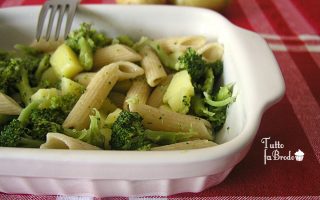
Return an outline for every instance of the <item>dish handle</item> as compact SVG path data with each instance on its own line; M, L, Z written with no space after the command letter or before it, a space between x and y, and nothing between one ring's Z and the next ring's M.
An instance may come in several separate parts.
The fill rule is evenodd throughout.
M265 40L261 36L256 33L249 31L236 27L238 29L237 32L241 37L241 41L236 51L240 53L238 60L240 59L242 64L239 73L245 73L240 77L245 77L244 84L246 84L245 88L250 88L247 94L250 101L249 105L252 106L253 105L261 111L263 111L281 99L285 92L285 85L283 77L279 66L271 50Z

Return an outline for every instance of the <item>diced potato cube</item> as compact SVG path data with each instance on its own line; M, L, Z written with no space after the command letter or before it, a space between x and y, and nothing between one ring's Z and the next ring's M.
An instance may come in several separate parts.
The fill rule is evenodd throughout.
M62 77L61 80L61 84L60 84L62 95L68 94L77 95L75 96L80 96L83 92L85 88L84 87L84 86L68 78L64 77Z
M189 110L190 105L191 97L194 96L194 88L192 84L190 75L188 74L187 70L182 70L184 71L177 72L173 77L164 95L163 100L164 103L169 105L170 108L174 111L179 113L186 114Z
M60 77L64 77L71 78L73 77L83 70L83 68L80 63L77 56L70 47L65 44L61 44L52 55L50 59L50 63L55 71Z

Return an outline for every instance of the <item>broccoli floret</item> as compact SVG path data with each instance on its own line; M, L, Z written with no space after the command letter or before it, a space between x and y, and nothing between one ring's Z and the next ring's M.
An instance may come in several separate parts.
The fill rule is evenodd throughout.
M112 40L112 44L122 44L126 45L130 47L132 47L135 43L132 38L131 38L127 35L121 35Z
M203 60L201 55L197 54L195 50L191 48L188 48L184 54L178 58L178 61L176 65L177 66L176 68L180 70L186 69L190 75L194 83L199 81L204 75L206 71L206 62Z
M45 140L47 132L57 132L62 133L64 129L63 130L62 124L68 114L65 112L60 108L40 108L41 103L39 102L31 102L27 107L22 110L18 118L18 119L22 125L30 130L31 130L29 135L34 139Z
M50 66L48 64L48 60L49 55L44 54L30 47L21 45L16 45L16 49L20 52L11 52L1 53L0 58L0 91L6 94L11 95L16 93L20 93L20 98L25 106L30 103L30 97L35 92L35 88L39 86L41 76L45 69Z
M235 101L235 97L232 96L232 91L233 87L232 83L227 85L223 87L220 87L219 91L214 96L212 100L212 96L205 92L204 91L203 96L199 93L195 95L192 99L192 109L194 113L198 116L203 117L209 121L212 125L215 132L219 130L223 125L226 119L226 114L228 105Z
M79 60L81 64L85 70L89 70L92 68L93 64L93 53L97 48L102 47L110 43L111 39L107 38L104 34L100 33L95 30L91 28L91 24L86 23L82 23L79 29L75 30L69 34L65 42L72 50L78 54L79 58Z
M46 134L49 132L63 133L64 131L63 127L61 125L67 116L66 112L65 114L61 109L37 109L33 110L30 116L27 126L30 130L32 130L30 134L34 139L45 140L46 138Z
M7 147L22 147L35 148L39 148L42 143L44 143L44 141L32 139L33 138L29 135L31 134L31 130L25 127L19 120L15 119L14 119L7 125L6 125L0 133L0 146Z
M190 140L191 138L196 136L196 133L190 132L191 133L171 132L161 131L145 130L142 123L143 119L140 114L136 113L137 112L122 111L112 126L112 133L110 143L112 149L123 150L150 150L152 146L165 145L185 141Z
M26 105L30 103L30 98L33 93L33 90L30 85L29 80L29 75L25 65L26 64L23 59L19 58L12 58L7 64L6 68L1 68L0 71L0 88L1 92L8 94L14 93L16 89L18 91L23 102Z
M79 139L85 142L101 148L104 149L110 149L109 142L111 135L111 130L105 127L104 126L103 119L102 121L101 116L97 109L93 111L95 111L95 115L90 115L90 124L88 129L83 129L85 130L78 131L75 129L64 129L64 134L74 138Z

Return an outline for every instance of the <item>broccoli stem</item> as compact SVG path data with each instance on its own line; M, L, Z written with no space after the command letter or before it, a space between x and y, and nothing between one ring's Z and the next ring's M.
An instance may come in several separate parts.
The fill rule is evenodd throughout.
M45 141L30 139L25 137L21 137L20 141L19 142L18 146L29 148L39 148L41 144L45 143L43 142Z
M198 94L196 94L192 99L192 108L194 112L197 116L208 117L210 117L214 115L214 113L210 112L206 106L205 105L204 99Z
M31 112L39 106L39 102L31 102L29 105L22 110L18 118L18 119L21 123L22 125L26 125L28 123L30 115L31 115Z
M18 89L22 100L25 105L28 105L31 101L31 97L34 92L30 85L29 81L28 74L27 70L23 69L21 71L21 79L16 85Z
M208 68L206 71L205 76L205 80L203 86L203 91L208 92L206 93L210 94L212 93L215 79L214 78L214 73L212 68Z
M226 106L235 100L235 97L230 96L223 100L215 101L211 99L210 95L205 92L204 91L205 101L206 103L212 106L217 107L221 107Z
M40 80L42 75L44 71L48 69L50 66L49 62L50 58L49 54L45 54L43 58L41 60L35 73L36 80L38 81Z
M91 70L91 69L93 65L93 56L92 49L89 44L87 40L83 37L82 37L78 40L78 44L80 49L79 58L80 62L85 70L87 71Z

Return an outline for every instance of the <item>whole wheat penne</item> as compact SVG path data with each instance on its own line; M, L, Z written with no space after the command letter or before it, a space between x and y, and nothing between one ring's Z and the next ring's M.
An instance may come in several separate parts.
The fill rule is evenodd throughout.
M222 45L218 43L208 43L197 50L197 53L202 55L203 58L208 62L214 62L222 59L224 49Z
M97 147L79 140L60 133L48 133L46 136L47 138L45 143L40 146L41 149L63 149L82 150L101 150L101 149Z
M213 137L211 131L211 126L205 126L211 123L205 124L201 118L182 114L167 110L155 108L151 106L143 104L132 103L128 105L131 112L138 112L143 118L143 125L148 129L154 130L173 131L187 132L191 130L198 133L200 139L204 139L213 140Z
M91 113L93 108L99 109L118 79L119 72L119 68L117 64L110 64L100 69L92 79L87 87L85 91L80 98L67 117L63 124L63 127L68 128L74 128L80 130L88 127L89 123L89 116Z
M139 61L143 58L140 55L131 48L125 45L119 44L115 44L103 48L97 49L97 50L94 54L93 61L94 59L94 66L97 70L98 69L103 66L114 62L121 61L127 61L134 62Z
M209 147L216 146L217 144L211 141L205 140L193 140L191 141L181 142L173 144L156 147L154 147L150 150L155 151L161 151L178 150L187 150L204 148Z
M161 81L167 77L167 74L161 62L158 57L149 46L145 46L145 47L141 49L139 53L143 56L142 60L141 61L141 65L145 72L146 80L148 84L152 87L154 87L160 83Z
M124 110L128 110L128 104L127 100L133 98L135 102L140 104L144 104L146 103L151 91L150 86L149 86L144 78L134 79L132 86L127 93L125 101L123 107Z
M119 81L131 79L135 78L144 74L144 69L139 66L131 62L123 61L118 61L120 62L116 62L113 64L117 64L119 69Z
M179 37L165 38L156 40L158 43L165 51L170 52L180 51L184 51L188 48L198 49L206 43L206 38L202 36L182 36L184 37Z
M22 109L20 105L13 99L5 94L1 92L0 93L0 114L11 115L19 115Z
M97 72L82 72L84 73L80 73L74 77L74 80L79 83L85 86L87 86L96 73ZM118 81L114 87L113 90L118 92L125 93L129 90L132 84L132 80L131 79L127 79L127 80ZM141 73L137 74L140 75L140 74Z
M85 86L87 86L95 75L97 73L95 72L83 72L78 74L72 79L75 81Z
M169 84L172 79L173 75L171 74L167 76L166 79L161 82L152 92L148 99L147 104L148 105L155 107L160 107L163 103L163 97Z

